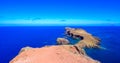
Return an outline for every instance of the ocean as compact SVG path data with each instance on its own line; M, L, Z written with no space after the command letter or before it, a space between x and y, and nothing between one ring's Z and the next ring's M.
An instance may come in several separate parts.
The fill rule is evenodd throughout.
M62 26L15 26L17 27L13 26L6 26L2 27L1 25L0 30L0 63L9 63L9 61L13 59L19 52L21 48L28 46L33 47L42 47L48 45L56 45L56 39L59 37L64 37L64 33L65 29L64 28L66 27ZM120 34L119 30L120 32L120 27L118 26L71 26L77 28L81 28L85 29L88 32L95 36L99 37L101 39L100 46L103 48L99 49L92 48L90 49L85 49L87 54L87 55L96 60L100 61L102 63L120 63ZM75 40L71 40L72 43Z

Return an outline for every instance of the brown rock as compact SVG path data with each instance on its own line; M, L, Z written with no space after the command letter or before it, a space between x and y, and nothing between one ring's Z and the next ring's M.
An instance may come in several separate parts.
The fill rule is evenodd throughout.
M91 48L92 46L92 48L96 47L100 47L99 46L100 39L91 35L91 34L82 29L79 29L67 27L65 28L66 30L66 34L71 37L75 38L79 39L77 38L82 39L75 45L79 47L84 47Z
M19 53L26 51L30 49L31 49L33 48L28 46L23 48L22 48Z
M100 63L98 61L94 60L87 56L82 54L78 54L75 48L71 45L63 45L65 46L62 45L60 46L53 46L47 47L37 48L33 48L26 50L23 51L12 60L11 59L10 63Z
M28 47L22 48L20 52L14 59L9 62L12 63L101 63L98 61L94 60L86 55L86 54L83 48L85 47L89 48L94 47L99 47L99 43L100 39L91 35L91 34L82 29L78 29L74 28L66 27L66 35L67 35L73 38L80 39L80 41L74 45L70 45L68 40L64 38L57 38L57 43L60 45L56 46L48 46L40 48L34 48Z
M69 43L69 41L67 39L63 38L57 38L57 44L60 45L68 45Z

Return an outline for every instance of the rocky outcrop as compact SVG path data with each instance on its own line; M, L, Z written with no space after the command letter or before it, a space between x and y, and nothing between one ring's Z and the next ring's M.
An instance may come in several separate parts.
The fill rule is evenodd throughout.
M28 46L23 48L22 48L19 53L24 52L22 51L26 51L33 48Z
M87 56L79 53L74 46L70 45L60 45L62 46L58 45L60 46L54 46L46 47L38 48L34 48L28 49L23 51L11 61L9 62L12 63L100 63L98 61L94 60Z
M66 27L65 30L66 28L66 33L65 31L66 35L67 35L73 38L80 39L80 41L74 45L76 45L76 46L84 48L84 47L91 48L97 48L95 47L99 48L99 45L100 39L91 35L91 34L82 29L74 28Z
M67 39L63 38L57 38L57 44L60 45L68 45L70 43Z
M18 55L12 60L11 59L10 63L99 63L101 62L91 59L93 58L88 57L84 50L85 47L89 48L93 48L97 47L98 49L99 45L100 39L97 37L92 36L91 34L82 29L81 29L66 27L66 32L65 32L67 36L77 39L79 39L81 40L74 45L70 44L70 41L64 38L57 38L57 44L59 45L53 46L48 46L40 48L36 48L28 47L22 48Z

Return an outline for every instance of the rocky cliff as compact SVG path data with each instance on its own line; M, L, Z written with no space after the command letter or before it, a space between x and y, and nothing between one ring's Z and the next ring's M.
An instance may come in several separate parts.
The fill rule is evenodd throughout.
M73 28L67 27L64 29L66 29L66 33L65 31L66 35L67 35L73 38L80 39L80 40L77 44L76 42L76 46L84 48L84 47L91 48L99 48L99 45L100 39L94 36L91 36L93 35L89 33L82 29L77 28Z
M101 63L98 61L93 59L88 56L87 55L84 50L83 48L88 47L86 48L90 48L99 47L99 43L100 39L93 36L84 30L82 29L78 29L67 27L66 30L66 36L68 36L76 39L80 39L81 40L74 45L70 44L70 41L68 39L64 38L58 38L57 40L57 44L59 45L52 46L48 46L40 48L36 48L28 47L22 48L20 52L14 59L9 62L12 63Z
M76 49L77 48L75 48L71 45L72 46L68 45L65 45L61 46L52 46L48 47L36 48L31 48L23 51L11 61L9 62L12 63L100 63L98 61L94 60L87 56L79 53Z

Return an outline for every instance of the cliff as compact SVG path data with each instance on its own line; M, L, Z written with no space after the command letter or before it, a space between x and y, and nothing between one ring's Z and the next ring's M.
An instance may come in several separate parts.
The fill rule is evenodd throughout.
M38 48L32 48L25 50L20 53L19 54L19 55L14 58L10 63L100 63L98 61L94 60L87 56L82 54L83 53L79 53L76 49L77 48L73 48L75 47L71 45L64 45L60 46L53 46Z
M79 41L75 44L74 45L69 43L71 42L68 39L64 38L57 38L57 45L52 46L48 46L40 48L36 48L28 47L22 48L18 55L12 60L11 59L10 63L100 63L99 61L95 60L94 60L88 56L87 55L84 50L85 47L90 48L92 47L93 48L97 47L98 49L99 45L100 39L91 35L91 34L82 29L78 29L74 28L66 27L66 29L65 33L67 37L75 38L76 39L80 39L80 41Z
M82 29L74 28L66 27L65 30L66 28L66 33L65 31L66 35L67 35L73 38L80 39L80 41L74 45L76 45L76 46L84 48L84 47L91 48L97 48L95 47L99 48L99 45L100 39L94 36L91 36L93 35L89 33Z

